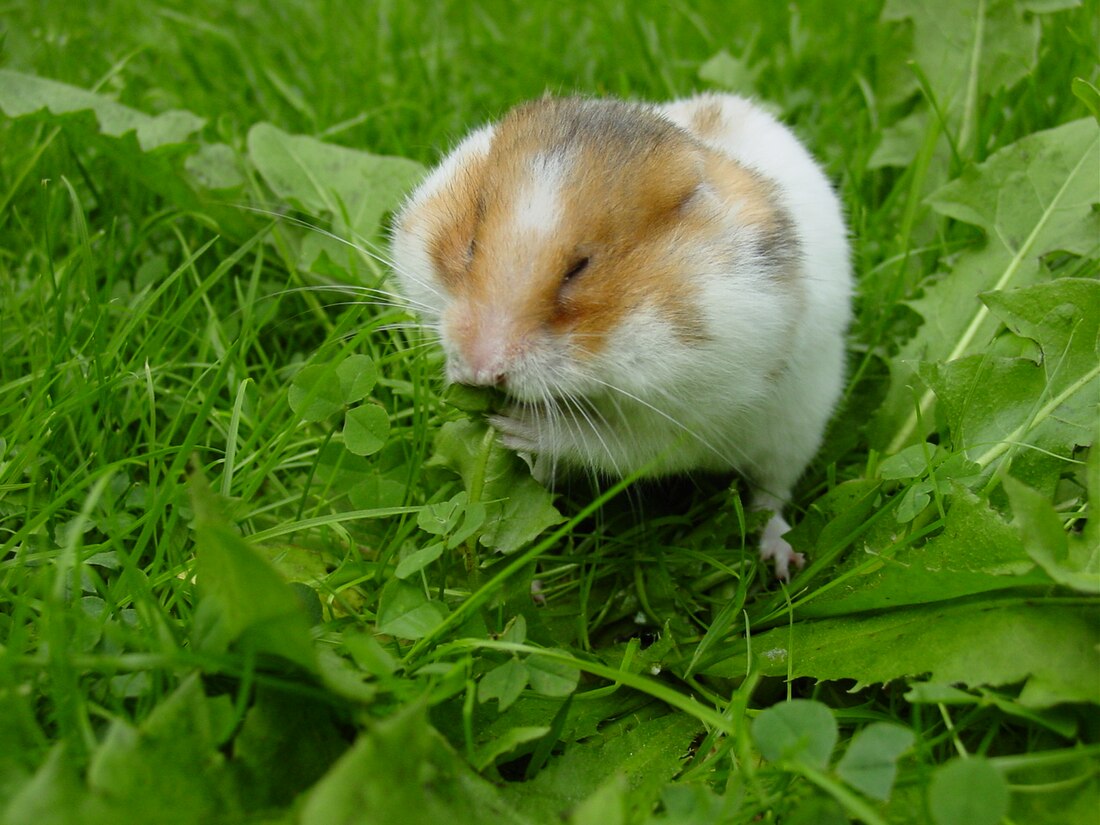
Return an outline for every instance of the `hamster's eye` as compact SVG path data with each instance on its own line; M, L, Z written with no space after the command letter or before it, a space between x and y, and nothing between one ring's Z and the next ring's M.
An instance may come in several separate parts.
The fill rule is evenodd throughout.
M563 277L562 284L567 283L586 269L590 261L590 257L585 257L576 261L568 268Z

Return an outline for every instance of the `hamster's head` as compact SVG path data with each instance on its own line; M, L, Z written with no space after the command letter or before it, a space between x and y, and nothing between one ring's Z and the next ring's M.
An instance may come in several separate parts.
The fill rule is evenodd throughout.
M745 171L734 180L728 159L719 158L688 133L648 107L616 101L548 98L513 109L497 124L474 133L458 146L412 195L395 221L392 251L402 290L427 324L437 327L446 356L448 380L471 385L496 386L520 401L591 398L632 376L630 384L667 382L677 360L710 335L700 304L701 279L723 270L729 237L722 187L745 185Z

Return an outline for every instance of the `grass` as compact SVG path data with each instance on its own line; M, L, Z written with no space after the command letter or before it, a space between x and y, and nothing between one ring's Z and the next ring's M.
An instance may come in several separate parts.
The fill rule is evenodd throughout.
M0 807L7 821L423 821L722 822L1085 822L1097 798L1095 566L1088 558L1090 491L1096 495L1095 406L1071 404L1095 387L1087 346L1027 307L1071 305L1097 278L1096 181L1069 177L1035 145L989 190L980 174L1008 146L1089 115L1069 81L1096 81L1099 8L1094 1L1032 17L1009 3L980 3L993 36L982 48L929 60L934 11L900 21L876 4L597 1L589 4L273 2L8 4L0 18L1 67L90 89L148 115L182 108L206 119L200 142L228 146L242 179L223 190L196 188L179 140L151 150L101 134L89 115L0 119ZM468 128L546 90L663 99L726 83L772 102L824 162L847 205L860 283L848 391L821 454L798 488L799 539L812 564L786 593L756 569L751 522L725 479L594 492L579 485L550 502L470 416L442 396L439 355L405 327L401 311L322 288L335 282L374 286L384 268L338 246L303 268L316 234L259 212L303 199L276 191L248 132L261 121L333 144L430 163ZM1015 179L1031 176L1036 192L1067 179L1076 187L1014 273L991 250L999 234L937 202L973 203L1014 228ZM1032 292L964 335L941 291L952 281L971 297L991 287L976 253ZM905 393L905 358L937 364L941 410L920 407ZM979 415L951 392L973 363L970 396L991 399ZM348 233L349 221L317 207L304 218ZM1051 368L1037 384L1021 372L1040 349ZM952 60L976 68L956 90ZM1034 413L1012 419L1021 397Z

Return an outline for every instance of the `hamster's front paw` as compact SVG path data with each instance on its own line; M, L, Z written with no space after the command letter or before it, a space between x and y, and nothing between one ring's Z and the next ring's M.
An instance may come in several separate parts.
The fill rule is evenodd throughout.
M540 452L539 431L536 414L527 407L515 405L508 408L500 413L489 416L489 423L501 433L501 444L514 451L536 455Z
M802 553L795 552L791 546L782 536L790 529L790 525L779 515L775 513L767 523L760 540L760 555L763 560L773 560L777 577L785 581L790 581L790 566L800 569L804 566L805 558Z

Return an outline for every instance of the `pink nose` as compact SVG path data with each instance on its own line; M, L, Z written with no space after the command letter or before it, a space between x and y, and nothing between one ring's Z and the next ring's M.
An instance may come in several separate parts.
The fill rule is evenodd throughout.
M478 386L496 386L503 383L507 375L507 345L503 336L497 330L481 330L480 334L468 336L462 351L465 369L461 370L460 382Z

